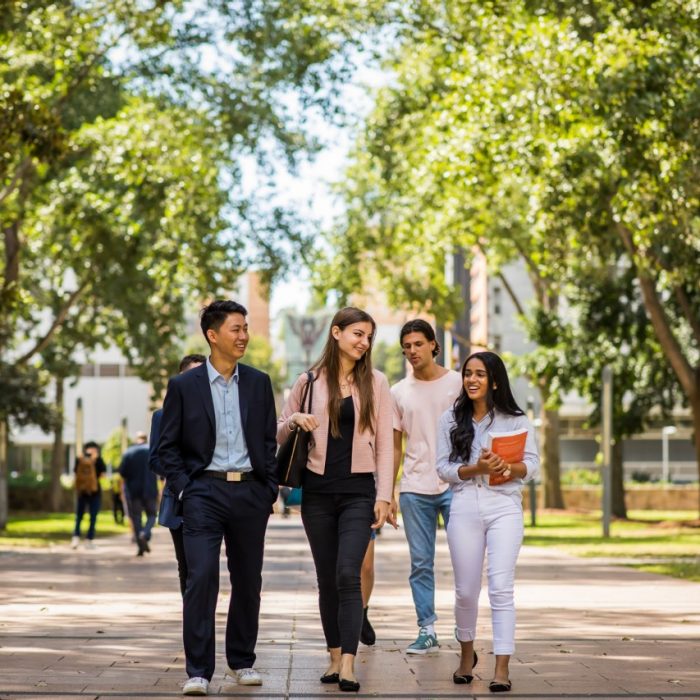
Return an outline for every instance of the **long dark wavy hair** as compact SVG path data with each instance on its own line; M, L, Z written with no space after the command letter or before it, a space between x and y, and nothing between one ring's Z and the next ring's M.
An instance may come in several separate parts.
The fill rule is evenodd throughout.
M514 398L510 386L506 368L501 358L493 352L484 351L471 354L465 361L462 367L461 373L463 381L468 362L473 359L478 359L484 364L487 374L487 391L486 400L488 413L491 423L494 418L495 411L512 416L524 415ZM453 406L455 423L450 432L451 447L450 460L454 462L461 461L466 464L470 458L472 445L474 437L474 429L472 421L474 410L473 402L469 397L463 385L461 390Z
M365 354L356 363L352 373L359 396L360 404L359 429L363 432L368 429L374 435L374 389L371 356L372 347L376 333L376 324L373 318L363 310L353 307L347 307L337 312L331 322L327 340L321 356L311 369L315 374L325 371L328 387L328 410L332 437L341 437L339 421L342 396L339 385L340 369L340 353L337 340L332 336L332 328L337 327L342 331L348 326L361 322L371 323L372 328L370 346Z

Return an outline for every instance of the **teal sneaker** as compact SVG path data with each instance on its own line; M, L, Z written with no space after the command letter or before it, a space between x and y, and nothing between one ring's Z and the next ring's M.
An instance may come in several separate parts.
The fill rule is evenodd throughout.
M439 650L439 644L436 636L428 633L428 631L424 628L420 628L418 638L406 648L406 654L422 654L433 653Z

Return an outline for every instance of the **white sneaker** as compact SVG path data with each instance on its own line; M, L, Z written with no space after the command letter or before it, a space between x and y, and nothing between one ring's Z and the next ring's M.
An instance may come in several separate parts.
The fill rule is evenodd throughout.
M77 536L73 536L71 539L70 545L72 549L77 549L77 546L78 548L80 542L80 538Z
M229 667L228 670L228 674L240 685L255 686L259 686L263 684L262 676L254 668L247 668L234 670Z
M188 696L206 696L208 692L209 681L202 677L190 677L183 686L182 694Z
M97 549L97 545L95 544L94 540L87 540L86 544L86 548L92 550Z

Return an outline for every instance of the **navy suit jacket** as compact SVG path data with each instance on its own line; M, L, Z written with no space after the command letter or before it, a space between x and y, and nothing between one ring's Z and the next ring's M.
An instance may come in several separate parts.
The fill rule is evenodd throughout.
M176 498L167 487L162 494L158 514L158 523L161 525L170 529L177 529L181 527L182 523L182 517L176 514L179 508ZM166 477L163 470L158 457L158 445L160 437L160 423L162 415L162 409L157 409L153 414L152 418L150 436L149 442L150 446L149 465L152 472L162 478Z
M170 378L163 406L157 454L166 480L166 486L177 496L211 463L215 447L215 418L213 402L206 364ZM271 503L277 498L278 485L276 465L276 412L271 381L267 374L251 367L238 363L239 380L238 388L241 418L247 447L254 475L268 487Z

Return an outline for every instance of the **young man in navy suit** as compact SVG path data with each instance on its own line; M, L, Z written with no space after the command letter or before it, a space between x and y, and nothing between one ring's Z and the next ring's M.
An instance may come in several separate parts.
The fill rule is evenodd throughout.
M183 604L183 637L188 679L183 688L184 695L206 695L215 667L215 612L219 586L219 555L222 541L225 537L231 589L225 644L229 674L241 685L262 685L262 676L253 668L257 638L265 530L278 490L276 471L276 413L270 376L239 362L246 350L249 338L245 307L233 301L214 301L201 311L201 327L212 353L204 365L171 378L164 401L158 454L168 487L178 500L183 515L183 541L189 571Z

